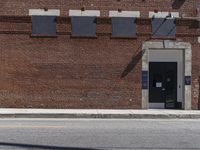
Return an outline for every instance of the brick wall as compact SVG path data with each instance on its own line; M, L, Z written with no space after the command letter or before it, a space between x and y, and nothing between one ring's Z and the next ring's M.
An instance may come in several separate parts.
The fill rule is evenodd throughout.
M169 11L179 11L182 16L196 16L196 0L185 0L183 3L177 0L157 0L159 1L125 0L62 0L53 1L45 0L6 0L0 2L0 15L5 17L0 17L0 89L0 107L17 107L50 108L141 108L141 44L151 37L151 27L149 20L145 19L138 21L138 37L135 39L119 39L111 38L111 26L109 18L101 18L108 16L108 11L120 9L125 10L137 10L141 11L141 17L148 17L148 12L156 10ZM44 7L56 9L60 9L62 17L58 18L57 30L58 37L54 38L48 38L30 37L31 31L31 21L29 17L24 17L28 15L28 9L35 8L44 8ZM86 9L97 9L101 10L101 17L97 23L97 38L74 38L70 37L71 29L70 22L70 18L67 17L69 9L79 9L84 6ZM176 41L183 41L192 43L193 57L193 102L193 109L197 109L199 98L199 91L200 45L197 41L197 35L200 34L199 29L193 27L191 21L185 20L178 23ZM13 16L8 18L4 16Z
M37 8L45 8L60 9L61 11L61 16L65 16L69 13L68 9L80 9L85 6L85 9L94 9L101 10L101 15L104 16L108 16L108 11L111 10L115 10L119 9L126 10L133 10L137 11L137 10L142 12L142 16L148 16L148 12L156 10L161 11L178 11L186 16L195 16L196 11L195 10L197 3L198 0L144 0L58 0L54 1L44 0L14 0L16 1L10 0L1 0L0 3L0 15L20 15L18 16L28 15L28 9Z

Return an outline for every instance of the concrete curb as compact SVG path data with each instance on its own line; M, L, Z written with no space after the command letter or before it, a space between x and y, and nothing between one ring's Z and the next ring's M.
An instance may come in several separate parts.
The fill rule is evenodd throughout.
M161 115L145 114L140 114L142 115L134 114L0 114L0 118L83 118L100 119L200 119L200 115L180 115L165 115L159 114Z
M103 110L95 109L97 110L85 109L34 109L0 109L0 118L89 118L110 119L160 119L200 119L200 111L195 111L175 110L109 110L101 109Z

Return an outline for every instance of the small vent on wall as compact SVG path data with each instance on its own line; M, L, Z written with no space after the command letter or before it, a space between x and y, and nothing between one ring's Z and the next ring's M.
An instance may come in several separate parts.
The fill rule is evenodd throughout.
M47 9L45 6L44 11L48 11L48 7Z

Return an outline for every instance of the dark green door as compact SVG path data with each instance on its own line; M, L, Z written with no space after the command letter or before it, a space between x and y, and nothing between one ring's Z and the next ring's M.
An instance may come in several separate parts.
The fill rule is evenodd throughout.
M149 102L152 103L165 103L165 108L169 109L173 109L176 108L177 100L177 62L150 62L149 65Z

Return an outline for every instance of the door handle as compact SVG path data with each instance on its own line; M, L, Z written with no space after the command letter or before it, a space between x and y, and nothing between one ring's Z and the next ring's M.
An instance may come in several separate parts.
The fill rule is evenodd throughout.
M162 88L162 91L165 91L165 88Z

